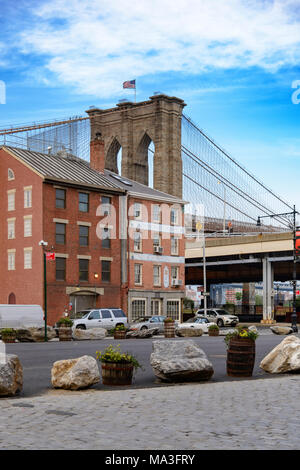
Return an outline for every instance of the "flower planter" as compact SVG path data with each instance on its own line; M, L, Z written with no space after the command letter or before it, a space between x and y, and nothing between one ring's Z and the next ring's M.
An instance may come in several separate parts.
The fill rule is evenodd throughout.
M229 342L229 346L227 352L227 375L234 377L248 377L252 376L255 360L255 340L248 338L231 338Z
M126 337L126 330L118 330L114 331L114 339L125 339Z
M165 338L174 338L175 336L175 322L165 322L164 325L164 334Z
M208 335L211 336L219 336L219 330L208 330Z
M130 363L116 363L102 362L102 381L104 385L132 385L133 372L134 366Z
M58 329L59 335L59 341L72 341L72 328L68 327L61 327Z
M2 336L1 340L2 338L3 343L15 343L16 337L16 335L2 335Z

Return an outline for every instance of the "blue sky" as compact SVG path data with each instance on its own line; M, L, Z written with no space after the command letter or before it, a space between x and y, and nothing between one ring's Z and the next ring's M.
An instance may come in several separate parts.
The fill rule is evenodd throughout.
M129 3L122 0L19 0L15 2L0 0L0 79L6 83L6 104L0 105L0 128L17 123L80 115L91 105L102 107L114 106L120 98L133 98L133 90L122 90L122 81L137 79L137 100L145 100L156 91L183 98L187 104L184 112L224 148L274 190L300 209L299 170L300 148L300 104L292 104L293 82L300 79L300 0L185 0L178 2L167 0L133 0Z

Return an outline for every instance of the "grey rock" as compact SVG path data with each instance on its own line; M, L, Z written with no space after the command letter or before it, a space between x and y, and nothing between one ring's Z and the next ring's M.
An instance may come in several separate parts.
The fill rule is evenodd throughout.
M18 356L4 353L0 353L0 396L13 396L22 391L23 383L23 371L22 366L19 360Z
M175 330L175 334L180 337L198 337L203 335L203 330L200 328L185 327L183 328L178 328Z
M271 331L275 334L280 335L287 335L293 333L293 329L289 327L277 326L274 326L270 327Z
M152 367L155 375L159 380L167 382L205 381L210 379L214 372L213 367L203 350L199 348L197 344L191 340L176 341L172 340L158 340L153 342L153 353L151 354L150 361Z
M61 388L67 390L75 390L87 388L100 381L100 375L97 360L91 356L86 355L79 358L58 361L54 363L51 372L51 381L54 388Z
M38 327L30 327L28 328L24 328L16 329L17 340L20 342L43 342L45 338L45 331L44 327L36 328ZM56 336L56 332L53 327L48 326L47 329L47 337L48 341L55 338Z
M107 330L103 328L91 328L86 330L80 329L74 329L72 333L72 336L74 340L79 340L77 341L86 340L97 340L104 339L107 335Z
M159 332L159 328L152 328L150 329L138 330L128 331L126 334L126 338L151 338L156 334Z

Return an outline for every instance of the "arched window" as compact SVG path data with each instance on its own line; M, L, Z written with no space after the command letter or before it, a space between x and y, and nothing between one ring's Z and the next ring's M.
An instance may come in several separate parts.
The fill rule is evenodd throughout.
M13 170L9 168L8 171L8 181L14 180L15 178L15 176Z
M10 293L8 299L8 304L16 304L16 297L14 293Z
M109 147L106 155L105 168L117 174L121 174L121 165L122 151L121 146L117 138L115 137L111 143Z

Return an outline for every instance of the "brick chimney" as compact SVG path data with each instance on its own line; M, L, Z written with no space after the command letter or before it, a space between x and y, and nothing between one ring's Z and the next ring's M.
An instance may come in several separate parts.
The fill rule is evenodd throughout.
M95 139L90 141L90 167L95 170L96 170L101 173L104 173L105 163L104 141L101 137L101 133L96 133L96 135Z

